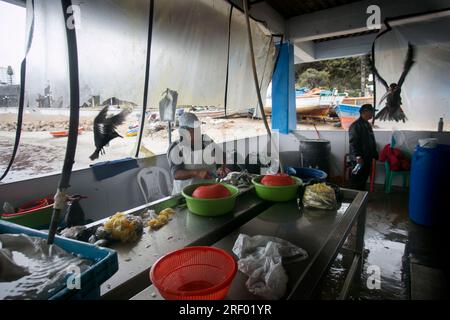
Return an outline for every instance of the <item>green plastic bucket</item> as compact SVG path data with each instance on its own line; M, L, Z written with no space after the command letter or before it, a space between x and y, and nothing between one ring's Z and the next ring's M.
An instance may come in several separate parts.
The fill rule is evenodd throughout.
M297 177L291 176L296 182L295 184L287 186L267 186L260 183L263 176L260 176L253 179L252 181L255 187L255 190L259 198L269 201L274 202L284 202L292 200L297 197L298 189L303 183L301 179Z
M225 198L217 199L203 199L193 198L192 194L197 187L202 186L216 184L214 183L203 183L199 184L195 184L188 186L183 189L182 194L185 198L189 211L195 214L202 216L212 217L216 216L220 216L233 211L235 205L236 199L239 193L238 188L228 184L222 183L231 193L231 196Z
M35 229L46 229L50 224L52 216L53 210L53 204L25 213L7 214L0 215L0 219L13 223L27 227Z

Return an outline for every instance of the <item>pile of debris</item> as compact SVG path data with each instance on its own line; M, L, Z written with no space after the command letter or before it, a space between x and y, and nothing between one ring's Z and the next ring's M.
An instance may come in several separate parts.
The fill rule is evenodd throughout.
M65 121L43 121L23 122L22 127L23 132L48 132L60 130L68 130L69 126L69 120ZM16 131L17 124L16 120L12 122L6 122L0 123L0 131L12 132ZM93 120L80 120L80 126L86 131L92 131L93 124Z

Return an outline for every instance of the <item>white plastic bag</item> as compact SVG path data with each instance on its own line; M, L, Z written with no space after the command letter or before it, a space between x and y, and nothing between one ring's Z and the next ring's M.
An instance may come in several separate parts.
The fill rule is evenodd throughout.
M163 99L159 102L160 117L161 121L175 121L175 115L178 98L178 93L175 91L168 89L162 94L164 95Z
M287 241L278 238L258 235L259 236L250 237L244 234L240 234L234 245L233 250L234 254L239 258L238 265L238 269L249 277L246 283L247 288L251 293L266 299L273 300L280 299L285 295L288 279L282 264L282 258L289 257L296 257L295 261L303 260L308 257L307 252Z

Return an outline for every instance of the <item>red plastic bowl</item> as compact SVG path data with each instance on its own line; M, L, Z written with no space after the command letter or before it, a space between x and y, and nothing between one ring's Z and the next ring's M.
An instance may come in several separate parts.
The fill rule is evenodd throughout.
M294 184L295 182L293 178L287 174L275 174L273 175L267 175L262 178L261 183L262 184L266 186L289 186Z
M202 199L218 199L230 197L231 193L224 185L220 184L213 184L211 185L206 185L197 187L194 191L192 195L192 197Z
M228 292L237 271L237 264L234 258L224 250L212 247L188 247L170 253L159 259L152 267L150 271L150 280L164 298L168 300L219 300L224 299Z

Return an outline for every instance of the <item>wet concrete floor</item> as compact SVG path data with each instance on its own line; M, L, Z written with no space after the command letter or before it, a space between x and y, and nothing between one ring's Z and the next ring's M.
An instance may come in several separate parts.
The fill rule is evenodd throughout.
M351 287L349 299L358 300L378 299L387 300L405 300L411 298L410 287L410 262L416 260L423 264L439 266L439 254L433 251L434 246L430 236L430 231L411 222L408 217L408 192L396 190L389 194L379 191L369 194L366 222L364 265L361 278L354 281ZM342 252L337 257L323 281L318 290L318 298L327 300L336 298L341 290L348 269L346 259L349 254ZM378 269L380 273L380 285L378 289L371 276L376 275Z

